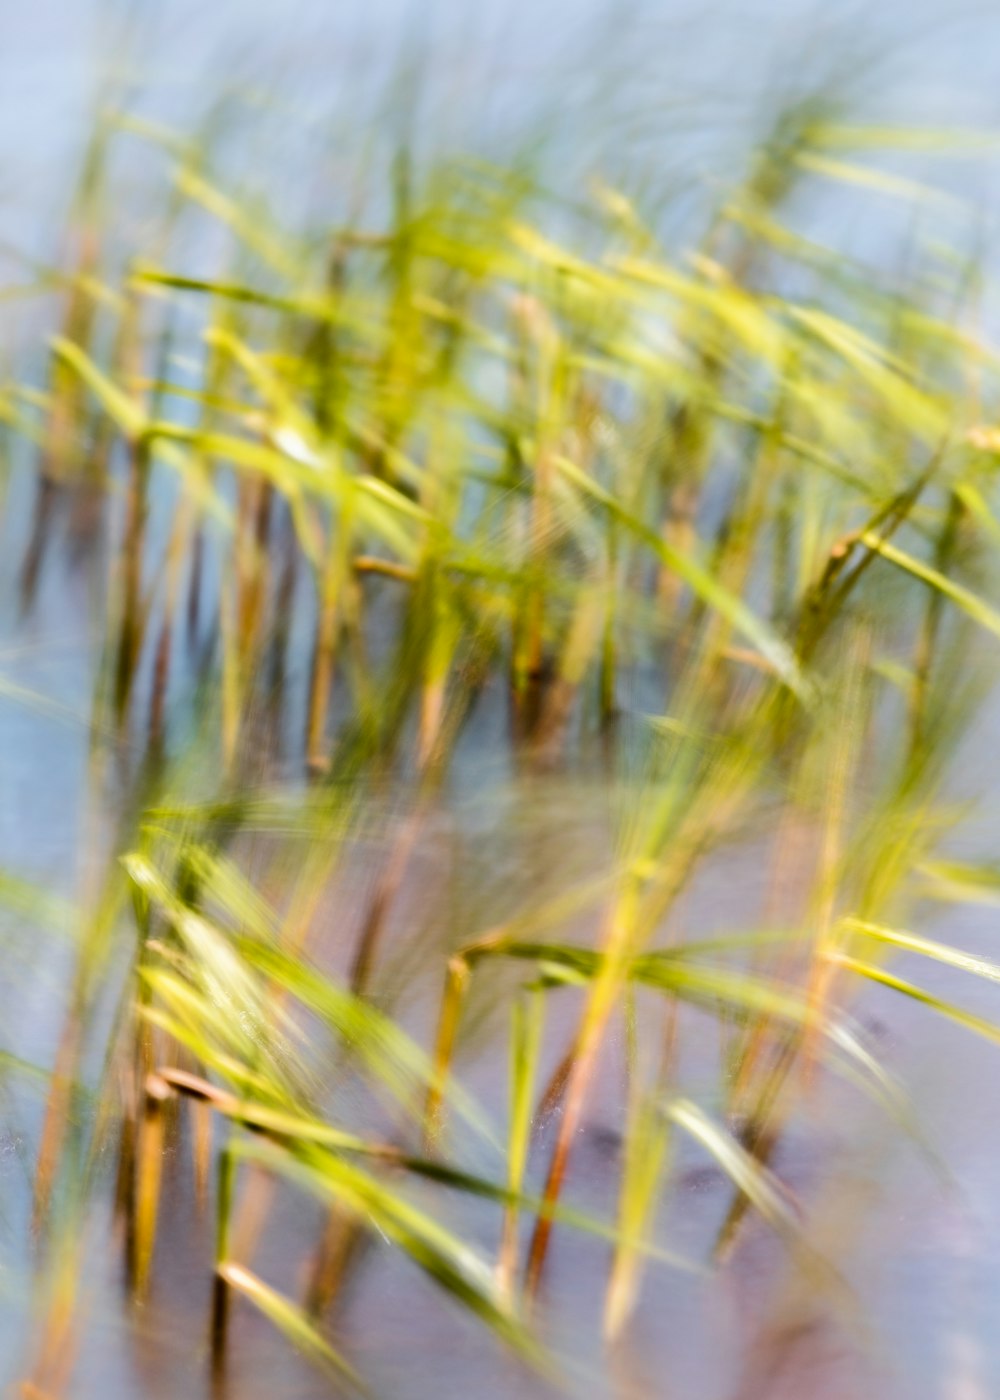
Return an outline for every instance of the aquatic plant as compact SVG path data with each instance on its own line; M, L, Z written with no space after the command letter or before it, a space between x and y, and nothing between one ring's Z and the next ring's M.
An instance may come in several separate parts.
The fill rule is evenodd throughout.
M375 196L342 189L296 224L216 158L217 112L196 139L106 109L86 153L70 223L44 380L11 377L0 400L6 425L34 446L35 506L19 578L23 610L32 610L57 530L68 527L100 598L90 731L96 879L65 907L11 874L0 894L73 950L64 1027L48 1077L32 1175L41 1285L32 1393L55 1394L67 1383L84 1245L98 1202L112 1198L130 1295L149 1298L164 1221L164 1149L187 1142L198 1211L214 1218L211 1362L222 1384L233 1298L247 1299L342 1384L364 1387L330 1320L366 1235L379 1237L543 1374L559 1368L537 1314L552 1237L570 1229L598 1235L611 1250L603 1323L610 1344L627 1328L648 1265L678 1266L654 1228L680 1132L713 1157L733 1185L713 1254L721 1267L753 1211L777 1230L817 1287L840 1287L773 1157L796 1111L838 1077L868 1095L920 1144L912 1109L853 1014L868 985L887 987L996 1041L1000 1028L896 971L903 954L997 981L1000 969L925 932L926 899L995 899L995 874L948 851L965 810L948 795L949 761L989 683L1000 614L989 601L996 539L996 355L977 333L978 264L968 254L879 270L815 242L797 227L794 204L819 182L935 204L870 157L919 135L850 125L826 99L786 109L736 185L707 200L701 236L672 247L627 192L602 182L570 204L549 194L538 170L393 151ZM543 791L600 792L601 859L582 884L571 866L430 937L397 917L416 862L490 765ZM606 1222L568 1200L573 1155L614 1026L625 1038L617 1212ZM288 1192L314 1203L320 1222L300 1298L281 1293L254 1265L269 1211ZM510 1043L505 1127L462 1084L463 1050L484 977ZM114 151L130 140L164 165L161 213L140 245L121 247L111 221ZM694 887L720 879L735 849L750 849L769 876L737 928L702 927ZM444 983L434 1028L406 1029L386 966L407 956L415 984ZM688 1088L678 1060L692 1006L717 1024L710 1095ZM323 913L369 848L378 860L349 935ZM455 1197L486 1203L495 1249L449 1217Z

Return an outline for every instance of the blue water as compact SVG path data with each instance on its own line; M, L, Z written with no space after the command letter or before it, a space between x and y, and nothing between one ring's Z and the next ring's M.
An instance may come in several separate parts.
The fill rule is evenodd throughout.
M782 94L829 76L853 94L862 116L992 128L1000 111L995 75L1000 45L1000 11L995 4L925 0L886 0L880 5L789 0L484 0L473 6L461 0L349 0L335 5L322 0L219 0L211 6L184 0L132 4L130 26L121 19L126 6L103 0L6 0L0 54L0 227L21 224L57 196L65 173L62 159L80 145L99 72L114 71L124 83L141 78L146 108L190 119L220 85L239 85L252 100L281 102L300 125L336 117L356 139L387 113L389 74L419 70L427 76L415 101L418 118L437 122L456 144L470 145L515 132L534 136L540 117L570 155L569 176L581 163L643 159L665 171L679 161L719 162L739 147L741 134Z

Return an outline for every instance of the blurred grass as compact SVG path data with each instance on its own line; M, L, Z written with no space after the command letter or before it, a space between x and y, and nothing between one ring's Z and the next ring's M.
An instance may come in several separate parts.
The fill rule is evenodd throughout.
M626 1331L649 1260L666 1260L655 1225L680 1129L711 1154L733 1185L714 1253L722 1267L751 1210L775 1227L818 1279L806 1203L792 1200L771 1162L785 1126L837 1074L869 1095L919 1141L911 1110L850 1014L869 983L891 988L994 1040L999 1025L895 974L900 952L996 981L995 964L920 933L927 893L952 901L995 897L996 870L954 861L946 843L965 815L948 790L953 756L990 689L996 640L997 354L979 335L982 269L958 246L946 276L917 238L908 259L871 268L798 232L794 212L819 182L862 188L932 215L940 200L872 159L881 150L954 138L853 124L826 92L782 109L736 185L714 191L698 238L672 243L656 190L644 204L605 178L569 202L546 190L532 164L426 158L406 141L332 202L350 214L291 220L260 184L230 181L217 155L222 107L192 137L107 109L87 147L70 215L65 266L43 273L56 306L42 378L13 373L0 390L3 423L32 449L35 505L21 563L19 606L28 615L68 539L102 582L91 725L91 786L116 814L94 885L67 908L10 871L0 889L12 910L71 939L75 959L32 1172L42 1300L31 1384L49 1395L69 1384L85 1222L110 1193L130 1291L147 1299L156 1277L164 1151L186 1141L199 1199L215 1206L212 1364L225 1377L233 1294L252 1304L341 1383L361 1385L329 1316L365 1236L376 1236L545 1375L554 1373L533 1315L554 1232L576 1227L612 1243L603 1327L610 1342ZM383 970L419 854L468 783L490 765L532 781L596 774L613 829L583 887L556 861L549 888L420 940L409 919L418 975L445 979L436 1031L425 1044L395 1019ZM562 1199L613 1027L627 1027L624 1141L615 1223L588 1218ZM284 1296L254 1270L254 1250L278 1191L319 1201L325 1220L301 1301ZM466 1014L484 976L510 1033L506 1127L459 1085ZM748 896L741 927L705 933L690 891L742 846L766 869L764 898ZM142 243L123 247L115 226L114 152L124 139L145 143L163 175ZM712 1104L693 1103L678 1070L683 1003L708 1011L720 1032ZM323 939L324 905L367 841L379 857L354 930ZM490 1202L497 1254L448 1221L448 1192ZM569 1042L557 1047L549 1003L572 1003ZM547 834L557 852L568 840L558 811Z

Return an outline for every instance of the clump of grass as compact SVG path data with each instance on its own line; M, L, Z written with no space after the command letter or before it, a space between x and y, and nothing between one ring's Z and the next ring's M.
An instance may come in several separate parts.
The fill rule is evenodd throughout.
M94 785L103 793L113 762L129 808L98 888L80 913L59 912L76 944L68 1012L50 1080L34 1175L36 1230L51 1241L52 1286L35 1384L58 1388L50 1355L74 1311L67 1265L115 1156L115 1205L129 1290L143 1300L156 1284L164 1148L189 1136L196 1198L215 1212L212 1360L224 1377L233 1297L252 1303L339 1382L361 1385L329 1322L363 1235L376 1235L536 1367L552 1367L532 1324L553 1236L570 1227L595 1233L611 1246L603 1329L620 1340L640 1294L677 1132L712 1154L733 1184L714 1254L724 1261L752 1209L780 1231L811 1278L831 1281L772 1162L789 1118L835 1074L853 1082L908 1127L906 1100L854 1026L849 1011L868 983L889 987L994 1040L1000 1030L892 970L899 950L997 981L1000 971L919 931L926 888L956 900L996 892L983 871L949 862L943 843L961 816L947 800L948 761L989 679L978 637L1000 637L989 589L996 523L995 354L968 329L974 280L962 265L947 288L886 280L796 232L788 204L817 180L899 187L850 155L894 134L847 126L814 101L786 111L739 185L719 197L696 246L665 247L636 204L608 184L568 213L523 171L457 161L428 166L399 150L382 198L350 219L288 226L213 163L211 142L191 143L115 113L94 138L73 219L88 230L70 275L45 389L8 385L9 420L39 441L37 507L21 580L31 606L58 495L97 441L86 492L112 528L86 534L107 583L93 715ZM595 880L438 941L423 960L445 987L429 1049L394 1020L379 976L392 922L433 819L448 803L483 716L502 717L501 757L522 774L597 770L616 797L616 827ZM563 1199L612 1026L626 1025L625 1147L614 1224L589 1219ZM128 133L166 163L159 239L106 260L92 222L108 150ZM488 975L510 1015L509 1101L504 1134L457 1084L469 1001ZM278 1191L313 1201L324 1221L301 1299L285 1296L256 1270L256 1243ZM719 878L734 842L752 843L770 869L769 892L742 927L705 937L685 905L696 878ZM401 814L349 946L322 944L321 909L363 841L381 837L388 791ZM676 1053L689 1004L711 1013L720 1029L715 1102L691 1102ZM495 1258L447 1222L445 1192L488 1202L497 1232ZM216 264L193 259L182 226L222 227ZM97 1055L103 1065L86 1131L76 1110ZM572 1003L573 1033L557 1045L548 1006ZM533 1127L557 1119L541 1175ZM6 893L40 915L53 912L12 882ZM575 923L586 910L599 931L588 943Z

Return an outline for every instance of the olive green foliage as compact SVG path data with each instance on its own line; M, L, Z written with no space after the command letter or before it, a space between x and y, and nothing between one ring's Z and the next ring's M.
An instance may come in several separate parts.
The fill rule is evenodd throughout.
M250 183L227 179L219 114L194 139L106 110L87 150L60 267L40 286L56 311L41 378L12 374L0 398L11 439L30 446L37 495L19 582L30 610L65 524L90 564L99 601L91 739L94 804L119 816L100 844L101 877L65 907L11 875L2 886L9 907L73 945L74 966L33 1169L36 1226L47 1240L32 1378L50 1394L66 1383L85 1231L95 1202L113 1194L131 1289L142 1299L156 1286L164 1148L186 1141L197 1198L215 1217L214 1367L225 1372L231 1308L250 1302L343 1386L365 1384L337 1344L334 1301L371 1235L541 1370L556 1374L532 1308L552 1241L565 1231L595 1232L611 1249L604 1326L613 1343L657 1269L676 1267L655 1226L681 1133L714 1158L733 1183L713 1262L721 1268L754 1215L775 1228L820 1287L832 1278L771 1159L787 1122L837 1075L915 1133L912 1110L850 1014L869 983L893 989L995 1041L1000 1028L934 992L935 964L997 981L1000 969L924 931L930 900L996 899L996 874L952 857L945 843L964 815L945 788L953 752L988 687L1000 616L995 606L996 357L978 335L979 271L962 247L946 257L921 237L940 211L933 194L893 172L893 148L919 146L921 134L852 126L819 100L786 110L732 189L708 188L697 227L682 244L662 242L652 200L602 179L565 201L531 168L376 152L330 206L293 215L269 200L266 168ZM449 804L503 770L585 802L596 780L612 813L598 869L484 908L421 941L399 898ZM574 1208L568 1170L611 1036L625 1029L616 1215L603 1222ZM802 232L816 192L849 202L903 201L919 233L876 269ZM322 1224L302 1297L283 1296L254 1266L261 1223L278 1192L313 1202ZM484 977L510 1038L507 1103L478 1104L461 1085ZM769 887L734 928L700 925L696 881L723 882L738 847L755 851ZM404 1031L382 971L403 943L425 983L445 987L432 1029ZM116 161L137 147L162 176L134 244L114 225ZM713 1092L694 1094L678 1068L692 1005L718 1023ZM365 849L379 854L350 943L323 911ZM449 1211L457 1192L478 1199L496 1231L496 1258Z

